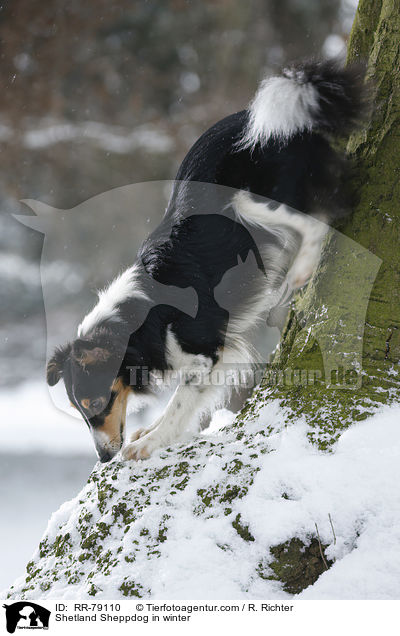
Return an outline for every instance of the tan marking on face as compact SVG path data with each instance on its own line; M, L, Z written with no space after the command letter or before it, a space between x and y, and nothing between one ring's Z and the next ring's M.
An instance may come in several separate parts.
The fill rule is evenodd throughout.
M109 350L99 347L94 347L96 348L84 350L79 358L79 363L84 367L89 366L93 364L106 362L110 358L111 354Z
M127 401L132 387L125 386L119 378L112 386L111 389L117 393L111 412L105 419L103 426L99 427L97 429L107 436L110 444L120 447L122 443L121 434L121 424L122 426L122 434L125 429Z
M91 400L87 398L88 399L82 399L80 402L84 409L89 410Z

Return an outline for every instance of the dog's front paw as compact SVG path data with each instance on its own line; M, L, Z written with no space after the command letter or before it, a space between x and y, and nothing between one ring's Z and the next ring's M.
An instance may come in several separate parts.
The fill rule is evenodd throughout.
M136 431L134 435L138 434L134 441L131 441L122 451L122 457L124 461L131 460L147 459L155 449L160 447L160 438L152 432L145 434L143 434L146 429L139 430L141 431Z
M148 433L150 429L142 427L133 432L130 438L130 442L134 442Z
M134 441L125 447L122 451L122 457L124 461L132 460L147 459L150 455L149 451L148 451L146 446L142 447L143 446L138 446Z
M162 421L162 417L159 417L153 424L146 428L147 427L141 427L139 428L133 432L130 438L130 442L133 442L143 437L148 435L151 431L155 430L159 426Z

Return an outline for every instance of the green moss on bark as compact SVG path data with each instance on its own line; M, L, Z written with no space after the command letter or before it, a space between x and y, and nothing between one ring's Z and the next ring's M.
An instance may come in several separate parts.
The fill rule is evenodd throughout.
M294 538L281 544L275 546L270 549L273 560L267 565L260 563L258 570L259 576L271 580L281 581L283 590L292 594L298 594L303 590L314 583L324 571L330 568L333 563L325 556L324 552L327 546L323 545L314 536L308 544L302 542L299 538Z
M348 60L366 59L371 108L364 124L348 141L347 149L354 165L348 184L353 205L351 216L327 239L320 268L306 290L297 297L286 326L279 349L258 390L242 412L242 418L247 419L271 398L278 397L289 408L288 419L304 415L313 429L309 437L322 449L330 447L351 423L364 418L378 407L400 398L400 385L398 370L400 355L400 185L400 40L400 4L391 0L360 0L350 40Z

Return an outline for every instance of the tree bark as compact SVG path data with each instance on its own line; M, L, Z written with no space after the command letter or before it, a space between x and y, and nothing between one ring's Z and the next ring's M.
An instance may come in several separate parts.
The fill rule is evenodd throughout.
M352 213L337 231L327 238L319 268L305 291L298 295L290 312L279 346L259 388L242 411L242 420L254 413L272 397L280 397L294 418L303 413L315 431L311 436L321 449L329 446L351 422L365 418L378 407L398 399L400 385L397 373L400 354L400 252L399 248L400 216L400 4L393 0L360 0L349 43L348 62L365 61L367 65L366 80L368 84L368 113L362 127L347 140L347 152L353 163L347 184L352 200Z

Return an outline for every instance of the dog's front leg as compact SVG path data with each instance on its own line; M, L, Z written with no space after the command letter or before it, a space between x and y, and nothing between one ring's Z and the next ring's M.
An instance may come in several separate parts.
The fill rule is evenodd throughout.
M123 460L148 458L155 449L167 446L179 439L183 431L201 411L210 388L209 379L212 366L211 360L202 356L196 356L193 368L183 370L181 374L180 383L162 415L147 431L142 429L134 434L133 440L122 451Z
M167 446L176 441L193 417L198 408L198 403L200 395L198 387L179 385L168 404L164 413L147 432L141 430L140 437L130 443L123 449L122 454L124 460L148 458L155 449Z

